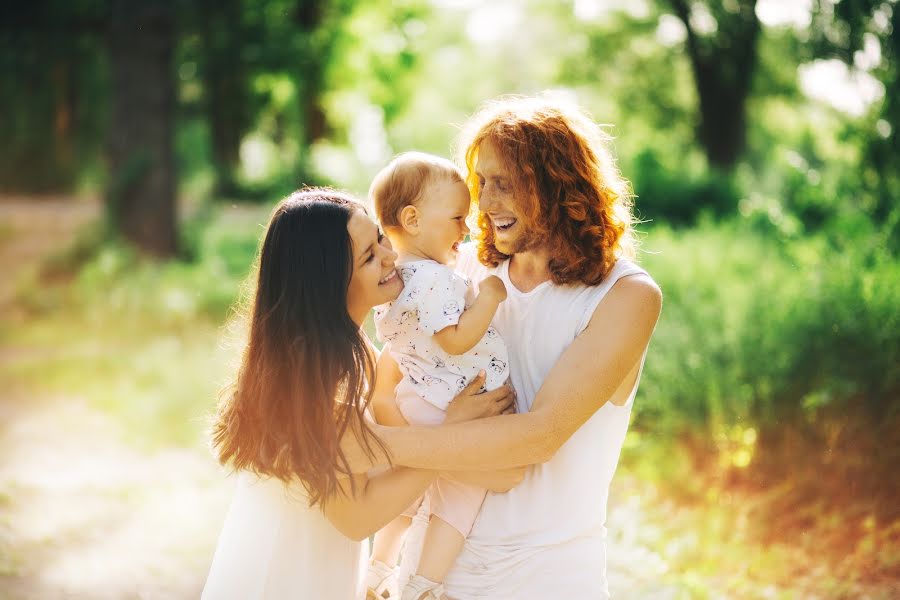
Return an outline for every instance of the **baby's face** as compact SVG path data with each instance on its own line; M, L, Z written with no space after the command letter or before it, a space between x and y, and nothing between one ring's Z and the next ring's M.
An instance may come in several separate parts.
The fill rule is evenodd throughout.
M420 224L423 232L421 247L428 257L443 264L451 264L455 263L459 245L470 231L465 221L469 212L470 198L467 186L461 181L440 180L430 185L419 205Z

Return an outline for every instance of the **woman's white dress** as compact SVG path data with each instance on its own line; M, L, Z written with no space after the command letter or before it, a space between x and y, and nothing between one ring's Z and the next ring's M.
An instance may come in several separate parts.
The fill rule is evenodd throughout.
M365 598L364 577L368 561L368 541L356 542L344 536L330 523L318 507L309 507L306 493L299 484L289 485L274 479L261 479L249 473L238 473L234 497L225 521L202 596L202 600L261 600L265 599L356 600Z

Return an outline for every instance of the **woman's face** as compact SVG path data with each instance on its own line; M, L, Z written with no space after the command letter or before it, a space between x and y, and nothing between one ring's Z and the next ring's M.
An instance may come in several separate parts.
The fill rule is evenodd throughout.
M347 295L348 311L352 319L361 325L369 311L374 307L396 299L402 290L403 283L395 268L397 256L387 238L370 218L362 210L355 210L346 225L352 242L353 268Z

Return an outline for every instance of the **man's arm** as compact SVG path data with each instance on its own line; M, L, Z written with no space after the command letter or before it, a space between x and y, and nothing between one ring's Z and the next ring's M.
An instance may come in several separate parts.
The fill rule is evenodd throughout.
M655 327L661 310L662 295L655 283L647 276L631 276L618 281L597 308L588 326L565 351L543 382L529 413L499 416L437 427L377 427L376 432L390 449L395 464L439 470L492 470L539 463L550 459L568 438L615 394L639 364Z
M376 383L372 403L375 413L376 421L382 425L401 427L409 425L397 406L395 399L395 388L402 378L402 374L396 362L390 354L389 347L385 346L382 351L377 362L377 372ZM504 492L508 491L521 482L524 477L526 467L516 467L516 468L493 471L475 471L448 473L453 479L472 485L483 487L495 492Z
M493 492L502 493L507 492L519 484L523 480L528 468L523 466L500 470L486 471L445 472L444 476L450 479L471 485L484 488Z

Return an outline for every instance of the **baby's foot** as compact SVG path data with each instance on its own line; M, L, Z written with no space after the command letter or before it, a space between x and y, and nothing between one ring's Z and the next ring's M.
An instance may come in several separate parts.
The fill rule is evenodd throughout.
M399 596L395 569L380 561L375 560L369 566L366 576L367 600L398 600Z
M442 584L430 580L420 575L414 575L403 589L401 600L447 600Z

